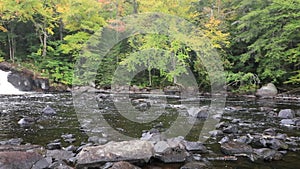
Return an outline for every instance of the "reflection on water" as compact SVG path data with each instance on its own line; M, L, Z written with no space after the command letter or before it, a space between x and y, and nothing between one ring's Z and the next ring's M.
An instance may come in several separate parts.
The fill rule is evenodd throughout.
M203 97L192 99L167 98L167 105L157 113L161 116L150 122L140 124L129 120L123 116L115 107L111 101L103 102L99 101L99 98L90 98L97 99L98 108L92 112L96 114L100 112L104 120L110 125L108 126L95 125L99 127L91 128L94 116L90 118L86 112L86 118L78 120L78 113L75 112L71 93L50 94L32 93L21 95L0 95L0 140L6 140L12 138L21 138L27 143L39 144L44 146L51 141L56 139L60 139L62 134L74 134L77 141L73 144L78 145L82 142L86 142L91 133L110 140L121 140L109 131L112 129L124 135L136 138L139 138L144 130L148 130L154 127L158 128L162 131L167 130L173 123L180 113L184 113L180 108L181 103L188 104L196 103L202 106L209 105L210 99ZM300 105L299 100L294 101L286 100L258 100L254 98L228 98L224 114L223 115L221 121L225 122L229 122L235 119L240 119L240 125L241 135L248 133L260 133L267 128L274 127L281 133L285 133L289 136L300 137L300 133L299 129L280 126L279 119L269 118L264 110L266 108L278 110L284 108L291 108L296 110L300 110ZM212 164L216 168L299 168L300 162L300 155L299 151L294 152L289 151L282 161L266 162L259 161L257 162L251 162L246 158L239 158L239 160L234 162L230 161L213 161ZM197 120L189 133L185 138L189 140L197 140L203 124L203 120ZM218 155L223 156L219 149L220 145L217 143L220 138L212 138L206 141L206 146ZM22 127L16 123L23 117L33 117L40 120L28 127ZM41 111L48 105L57 111L57 115L50 117L41 117ZM138 109L136 113L140 112L136 118L147 121L147 117L152 118L149 114L144 114ZM133 96L133 99L142 99L147 100L146 96ZM87 107L92 105L82 105L82 111L85 111ZM157 98L153 101L159 105L161 99ZM232 108L238 108L240 111L226 111ZM68 145L68 143L63 143L63 145Z

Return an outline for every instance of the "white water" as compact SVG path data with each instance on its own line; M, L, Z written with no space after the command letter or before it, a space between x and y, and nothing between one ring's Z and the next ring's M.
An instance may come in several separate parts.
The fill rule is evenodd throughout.
M14 87L11 83L8 82L7 78L10 72L7 72L0 70L0 94L23 94L27 92L23 92Z

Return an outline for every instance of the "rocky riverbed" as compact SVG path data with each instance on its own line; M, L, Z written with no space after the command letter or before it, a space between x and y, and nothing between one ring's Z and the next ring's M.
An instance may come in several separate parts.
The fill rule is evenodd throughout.
M300 158L300 135L299 131L300 125L300 106L299 97L279 97L270 99L261 99L251 96L228 97L223 112L220 116L213 116L219 121L208 134L203 137L208 137L205 142L199 142L199 135L205 122L209 117L210 98L206 96L200 96L196 98L182 98L172 95L167 96L156 94L147 95L141 94L130 95L130 102L136 111L140 112L136 118L151 122L141 123L130 123L117 109L114 103L121 99L105 92L95 93L89 95L97 104L97 110L89 113L101 113L109 125L99 125L93 124L95 117L86 112L86 118L82 119L82 114L74 109L73 100L74 96L67 93L53 94L30 94L19 96L0 96L1 117L0 144L0 168L111 168L204 168L298 168ZM185 137L177 136L171 137L165 133L179 115L194 119L193 126ZM25 116L40 119L27 126L20 126L18 121ZM39 118L47 104L57 112L50 116ZM152 117L148 114L143 113L151 107L159 107L152 116L160 117L151 121ZM114 134L111 129L131 138L127 140ZM199 105L198 109L191 110L185 105ZM89 111L88 105L79 105Z

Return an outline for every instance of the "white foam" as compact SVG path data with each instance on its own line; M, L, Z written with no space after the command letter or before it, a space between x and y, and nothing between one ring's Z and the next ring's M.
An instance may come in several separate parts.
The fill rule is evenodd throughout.
M21 91L13 86L12 84L8 82L8 76L10 72L7 72L0 70L0 94L25 94L26 92Z

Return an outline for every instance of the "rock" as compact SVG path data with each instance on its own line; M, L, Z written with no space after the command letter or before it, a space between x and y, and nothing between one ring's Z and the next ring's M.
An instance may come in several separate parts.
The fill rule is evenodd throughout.
M251 154L253 150L252 151L252 147L246 144L232 141L225 143L221 145L221 150L224 154L228 155L241 154Z
M238 127L234 125L230 125L232 126L228 126L227 128L223 129L223 133L227 133L228 134L235 133L233 134L238 133Z
M205 169L209 168L205 163L201 162L190 162L186 164L179 169Z
M185 161L187 156L188 156L188 154L185 149L183 149L179 147L174 147L176 148L168 148L162 153L158 154L157 153L155 157L159 159L165 163L176 163L183 162Z
M265 135L274 136L276 135L276 132L274 128L269 128L263 131L264 136Z
M55 115L56 113L56 111L48 105L42 110L42 113L45 115Z
M75 169L71 167L66 164L67 163L61 160L57 161L56 161L51 164L48 168L51 169Z
M74 155L72 152L63 150L47 150L46 156L49 157L53 157L51 158L57 160L55 161L60 160L67 161L71 158L75 156Z
M159 153L157 154L165 152L168 148L170 148L169 144L165 141L159 141L154 145L154 149L155 153Z
M224 137L217 143L222 144L230 141L229 137L227 136Z
M252 142L252 138L251 138L248 136L242 136L238 137L235 141L241 143L248 144Z
M282 109L284 110L280 110L279 114L278 112L278 117L280 118L287 119L291 119L295 117L295 114L293 110L289 109Z
M111 169L140 169L142 168L133 165L128 162L122 161L114 163L112 167L108 168Z
M143 133L141 138L140 138L141 140L150 141L156 142L164 140L164 138L157 129L151 129L149 132Z
M271 148L275 150L283 149L284 150L288 149L288 146L284 141L276 139L270 139L272 140L268 140L267 143L269 146Z
M196 142L184 141L183 144L184 145L186 150L189 151L191 151L199 153L206 153L208 152L206 147L201 143L200 142Z
M90 142L97 145L101 145L106 143L109 141L107 139L98 137L99 136L92 136L88 138L88 142Z
M261 88L257 90L256 95L256 96L263 97L273 97L277 95L278 93L278 91L276 87L273 83L269 83L265 86L262 86Z
M210 131L209 134L213 137L219 136L224 134L223 131L219 130L212 130L214 131Z
M10 139L5 141L0 141L0 145L20 145L23 141L23 139L21 138L12 138L14 139Z
M19 125L24 127L32 125L35 121L35 118L28 117L24 117L17 122Z
M64 150L74 152L76 152L77 148L73 145L71 145L65 148L64 149Z
M254 154L258 156L258 158L263 159L267 161L276 160L281 160L283 156L282 155L281 153L275 150L274 150L267 148L262 148L260 149L254 149Z
M45 152L45 149L42 147L38 145L0 145L0 152L11 151L17 151L32 152L36 152L40 154L41 154Z
M41 155L35 152L31 152L15 151L11 151L7 152L3 151L5 152L0 152L0 168L3 169L31 169L34 164L35 164L43 158Z
M186 153L185 147L182 143L183 141L183 137L178 137L170 139L169 139L166 141L159 141L154 145L155 157L166 163L172 163L181 162L185 161L185 160L187 156L187 151Z
M199 108L197 107L189 107L187 110L189 116L195 117L201 119L207 119L209 115L209 108L208 106L204 106Z
M282 119L280 122L281 125L290 126L291 125L295 125L295 121L292 119Z
M48 168L50 164L49 163L45 158L43 158L41 159L34 164L31 169L41 169Z
M61 149L61 142L54 142L47 144L46 148L49 150Z
M147 141L137 140L130 140L132 141L114 142L110 142L104 145L95 146L91 147L84 147L77 155L77 163L76 168L81 168L97 166L101 164L108 162L121 161L127 160L125 161L137 161L142 163L144 162L148 162L153 155L154 155L153 144Z

